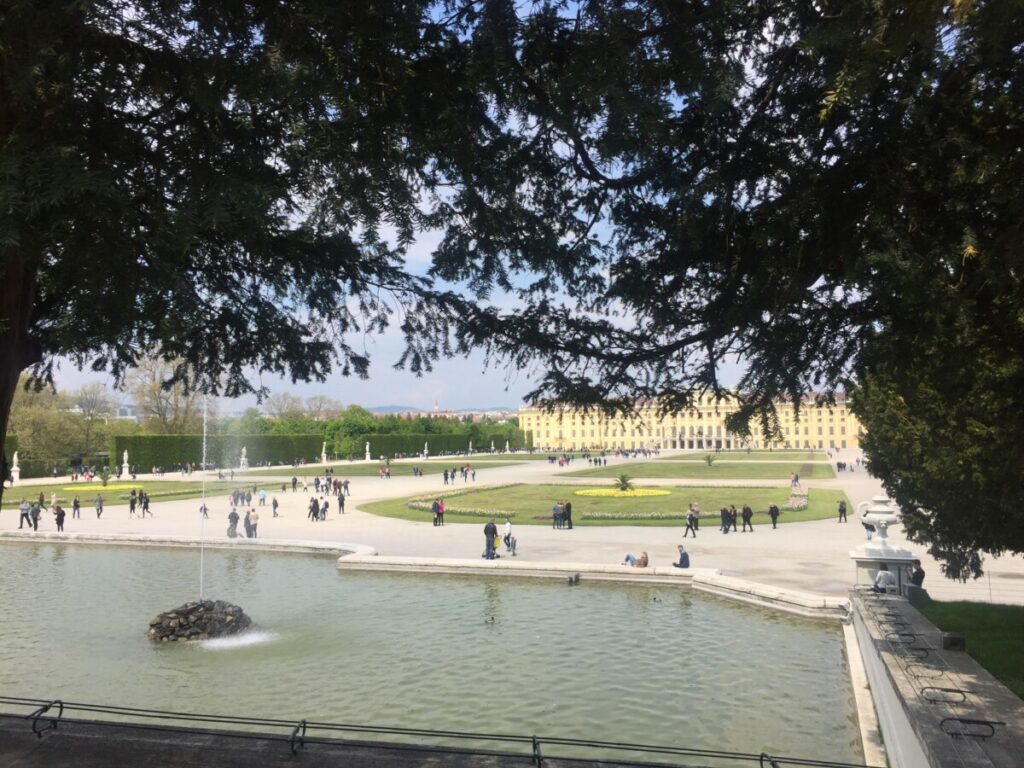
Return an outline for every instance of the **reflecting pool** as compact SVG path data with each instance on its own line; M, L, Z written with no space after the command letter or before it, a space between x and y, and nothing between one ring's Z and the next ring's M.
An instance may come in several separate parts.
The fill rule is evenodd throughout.
M460 576L338 573L332 557L217 551L205 553L206 596L236 602L254 619L254 630L234 638L194 645L152 644L145 635L151 617L198 596L198 552L173 549L0 543L0 603L6 612L0 647L0 691L7 695L219 714L605 740L799 756L847 762L861 762L852 691L838 626L790 617L668 587L583 583L573 588L560 581Z

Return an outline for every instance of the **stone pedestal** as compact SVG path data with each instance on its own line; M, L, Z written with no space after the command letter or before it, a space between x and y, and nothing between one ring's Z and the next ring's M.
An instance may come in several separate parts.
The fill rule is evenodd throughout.
M911 550L893 545L888 538L887 528L898 521L898 509L885 497L875 497L869 502L862 502L858 507L861 522L873 524L876 529L876 538L870 540L850 551L849 555L856 565L856 576L855 583L859 585L872 585L881 565L885 564L890 572L894 574L899 593L903 594L908 581L906 569L919 559Z
M15 466L10 470L12 481L12 486L16 485L20 480L20 467Z

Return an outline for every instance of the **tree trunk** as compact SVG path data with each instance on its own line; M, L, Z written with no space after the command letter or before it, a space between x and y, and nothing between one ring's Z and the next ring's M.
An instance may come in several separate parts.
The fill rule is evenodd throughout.
M6 481L9 469L6 456L5 446L11 407L21 372L26 368L42 359L41 347L29 334L36 287L36 275L32 263L19 254L8 253L4 258L5 262L0 269L0 459L2 478ZM3 497L3 485L0 483L0 504Z

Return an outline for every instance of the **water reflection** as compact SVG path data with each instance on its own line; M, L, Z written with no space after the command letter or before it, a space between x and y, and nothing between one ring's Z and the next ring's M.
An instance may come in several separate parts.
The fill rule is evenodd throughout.
M151 617L196 597L198 556L186 550L12 544L0 545L0 604L5 606L4 644L0 644L0 689L6 694L157 708L219 712L283 718L604 739L859 761L858 735L839 629L658 586L631 587L587 581L571 588L561 580L347 573L337 578L333 558L265 553L206 551L207 596L237 603L252 617L257 629L220 645L152 645L144 636ZM744 727L722 729L740 712Z

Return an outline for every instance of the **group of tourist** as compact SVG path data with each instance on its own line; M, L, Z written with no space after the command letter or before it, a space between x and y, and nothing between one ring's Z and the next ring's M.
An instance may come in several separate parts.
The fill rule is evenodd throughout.
M323 493L339 497L343 496L350 496L350 482L347 478L343 480L339 478L333 477L333 473L331 468L327 468L323 477L316 476L313 481L315 493ZM291 484L292 492L296 492L300 482L299 477L293 476L291 479ZM304 493L308 492L308 483L304 477L301 481L302 490ZM281 492L285 490L284 484Z
M888 564L883 562L880 565L872 586L873 592L884 593L898 589L898 582L895 573L889 570ZM905 567L905 575L909 584L919 588L923 586L923 582L925 578L925 572L922 568L920 560L914 559L912 564Z
M650 563L647 551L643 551L638 557L627 553L624 558L621 564L632 567L641 568L649 567ZM673 567L687 569L690 567L690 559L689 554L686 550L684 545L677 544L678 560L672 563Z
M503 536L499 536L497 526L493 518L484 526L485 546L482 557L486 559L495 559L500 557L497 551L503 542L507 552L516 557L517 541L512 532L512 525L510 519L506 518Z
M52 494L49 506L47 506L44 493L40 492L38 497L32 504L24 496L19 502L19 529L27 528L31 530L38 531L43 512L50 511L53 515L58 532L64 532L64 524L67 517L67 511L57 502L56 493ZM72 519L81 519L81 501L80 496L76 494L72 502ZM102 495L98 494L94 501L96 513L98 519L102 517L104 500ZM138 503L140 494L145 497L144 511L149 512L149 501L148 496L139 491L138 495L133 488L132 494L136 494L134 503ZM130 514L134 514L134 506L130 506Z
M311 497L308 506L307 518L312 522L323 522L327 520L330 506L329 498L322 496L316 497ZM339 509L339 514L345 514L345 498L344 494L338 494L337 498Z
M150 507L150 499L148 494L142 489L137 490L133 488L130 493L129 498L129 517L134 519L137 509L140 518L144 518L148 513L151 518L153 516Z
M559 501L554 504L552 508L552 527L558 529L565 528L570 530L573 528L572 515L572 503L569 501Z
M475 482L476 478L476 471L471 465L467 464L458 469L454 468L450 470L446 469L443 472L443 479L444 485L454 484L457 471L466 484L471 480Z
M259 519L259 514L255 508L251 508L245 512L243 523L245 538L257 538L257 530ZM240 536L237 528L240 518L236 509L233 507L228 516L229 525L227 531L228 538L235 538Z
M754 532L752 523L753 511L749 504L745 504L740 512L733 503L732 505L720 507L720 529L723 534L728 534L730 530L738 532L737 525L738 516L742 518L743 525L742 532ZM773 527L778 515L777 512L773 516ZM773 503L772 507L776 507Z

